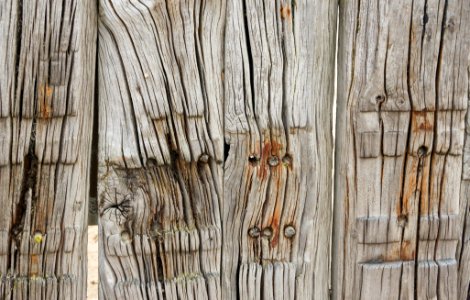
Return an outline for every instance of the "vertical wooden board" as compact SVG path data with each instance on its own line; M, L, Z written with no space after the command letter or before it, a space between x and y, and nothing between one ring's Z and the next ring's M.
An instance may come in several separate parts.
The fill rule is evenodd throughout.
M91 144L96 47L96 6L92 0L55 1L7 0L0 3L0 81L0 205L3 211L0 217L0 299L83 299L86 294L86 238L89 159Z
M98 189L100 237L100 295L106 299L221 299L220 275L222 235L221 221L223 146L223 37L225 22L225 1L201 0L169 1L151 0L146 1L102 0L99 4L99 53L98 57L99 89L99 185Z
M457 255L458 259L458 299L468 299L470 296L470 113L467 111L465 123L465 134L464 139L465 139L463 151L463 157L462 180L460 190L461 199L460 204L460 209L461 213L459 222L462 229L461 236L458 247L458 251ZM470 105L470 91L467 100ZM470 66L468 66L468 74L470 74ZM469 87L470 85L470 78L469 80Z
M465 299L463 292L467 274L465 258L466 250L462 238L467 203L464 179L468 167L465 156L466 117L468 105L468 56L470 49L470 10L466 1L401 0L397 1L341 1L338 67L338 95L335 185L335 217L333 251L333 299L371 299L387 297L394 299ZM381 274L381 283L377 283L377 274ZM393 286L388 278L393 278Z
M225 141L228 154L224 169L224 197L222 209L223 239L222 272L222 299L327 299L329 287L329 256L331 213L332 119L334 60L335 53L336 1L285 1L227 1L227 22L225 34Z

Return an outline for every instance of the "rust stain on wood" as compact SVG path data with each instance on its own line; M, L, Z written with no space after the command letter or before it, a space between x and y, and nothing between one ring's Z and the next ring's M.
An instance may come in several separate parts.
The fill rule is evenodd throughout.
M414 244L413 244L408 240L402 241L400 254L400 259L406 261L414 260L415 258L415 249Z
M434 128L433 120L429 114L429 112L421 111L416 111L412 112L412 121L413 127L412 125L413 132L425 131L426 132L431 132L435 129Z
M260 160L259 169L257 173L258 180L262 180L266 179L266 178L268 171L269 166L267 162L267 161L271 155L279 156L279 153L282 148L282 144L279 143L273 140L272 141L268 141L264 143L263 148L261 152L261 156ZM277 166L271 168L278 168L281 164Z
M285 6L281 6L280 11L281 17L282 19L286 19L291 17L291 10L289 6L287 5Z
M39 112L39 116L42 118L48 118L52 117L52 107L48 104L51 103L51 102L54 89L53 87L47 84L43 85L40 85L39 88L38 93L39 107L40 105Z

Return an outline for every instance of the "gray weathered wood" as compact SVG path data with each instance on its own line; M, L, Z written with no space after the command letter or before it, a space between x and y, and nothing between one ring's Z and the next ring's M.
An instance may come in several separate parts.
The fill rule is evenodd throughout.
M99 0L99 164L100 294L103 299L220 299L220 274L222 237L220 211L222 199L223 149L223 37L225 21L225 1L214 0L158 1Z
M96 24L96 7L92 0L50 1L22 0L1 0L0 5L0 134L0 244L0 299L83 299L86 294L86 227L88 186L89 155L91 146L92 104L94 91Z
M223 234L222 299L327 299L329 284L329 256L331 213L332 121L333 85L337 2L320 0L273 1L269 0L227 1L227 23L225 35L225 140L229 151L224 170L224 195L222 213Z
M335 199L334 256L333 274L334 299L466 299L465 286L468 282L468 244L464 244L461 256L462 225L468 205L468 163L463 158L466 116L468 104L468 57L470 49L470 6L467 0L444 1L430 0L366 1L352 0L340 2L339 60Z
M190 1L102 1L100 5L99 32L99 90L100 173L99 182L101 296L108 299L133 298L180 298L217 299L248 298L305 299L327 297L329 284L330 200L332 150L331 117L336 18L336 4L332 1L226 1Z
M463 153L463 161L462 180L460 192L461 197L460 202L460 212L461 210L460 221L462 238L459 243L457 251L457 256L459 260L458 289L458 299L468 299L470 296L470 112L467 110L466 122L465 141ZM469 55L468 73L470 76L470 53ZM470 88L468 94L468 101L470 104ZM470 86L470 78L469 80L469 88Z

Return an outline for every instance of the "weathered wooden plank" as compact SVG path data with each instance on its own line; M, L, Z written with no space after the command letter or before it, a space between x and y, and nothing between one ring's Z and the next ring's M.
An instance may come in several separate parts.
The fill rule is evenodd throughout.
M468 204L465 188L465 178L468 166L465 156L465 118L468 106L468 56L470 49L470 9L466 1L403 0L397 1L357 1L340 2L339 66L335 186L335 216L333 262L334 299L466 299L465 286L468 282L466 244L462 242L463 224Z
M220 273L222 240L220 206L222 201L223 147L223 37L225 21L225 1L200 0L172 1L149 0L145 1L101 0L99 23L99 183L98 187L100 236L100 295L106 299L220 299Z
M460 190L460 209L461 213L459 222L462 229L461 236L457 250L457 258L459 259L458 272L458 299L464 299L470 297L470 113L467 112L465 127L465 140L463 152L463 159L462 180ZM470 93L467 102L468 100L470 105ZM470 65L468 71L470 75Z
M327 299L329 284L329 255L331 212L331 196L332 138L331 134L336 21L336 1L265 1L227 1L227 24L225 34L225 140L228 155L224 169L224 196L222 212L223 236L222 299Z
M0 60L2 67L0 74L0 206L3 210L0 217L0 299L83 299L86 294L86 229L89 159L92 123L95 67L96 7L92 0L52 1L18 0L6 0L0 2Z

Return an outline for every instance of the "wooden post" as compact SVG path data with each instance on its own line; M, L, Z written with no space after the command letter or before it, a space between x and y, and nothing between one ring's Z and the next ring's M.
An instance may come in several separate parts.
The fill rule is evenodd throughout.
M99 44L99 99L100 165L99 178L101 295L108 299L157 297L169 299L192 297L200 299L253 299L259 298L304 299L328 297L332 152L331 119L336 18L336 4L332 1L226 1L190 1L158 1L134 2L115 0L100 1Z
M462 238L459 242L457 250L457 258L459 258L458 290L458 299L466 299L470 298L470 114L467 108L467 113L465 127L465 141L463 153L463 162L462 179L460 191L460 221ZM470 91L468 91L467 105L470 105ZM470 76L470 53L469 58L468 73ZM469 88L470 86L470 78L469 80Z
M329 257L331 220L332 116L336 21L336 2L320 0L274 1L227 1L227 24L225 34L225 136L227 157L224 170L224 192L222 220L223 228L222 299L328 299L329 285Z
M222 182L224 153L223 148L223 37L225 22L225 1L147 1L101 0L99 23L99 156L100 295L104 299L220 299L220 276L222 235L221 224Z
M86 295L86 232L89 165L93 107L96 34L96 8L92 0L68 1L2 0L0 4L0 143L0 253L0 299L84 299Z
M465 299L468 286L468 243L462 225L468 206L468 127L465 135L465 119L468 107L468 63L470 35L470 8L467 1L416 1L340 1L339 63L335 199L334 260L333 275L334 299Z

